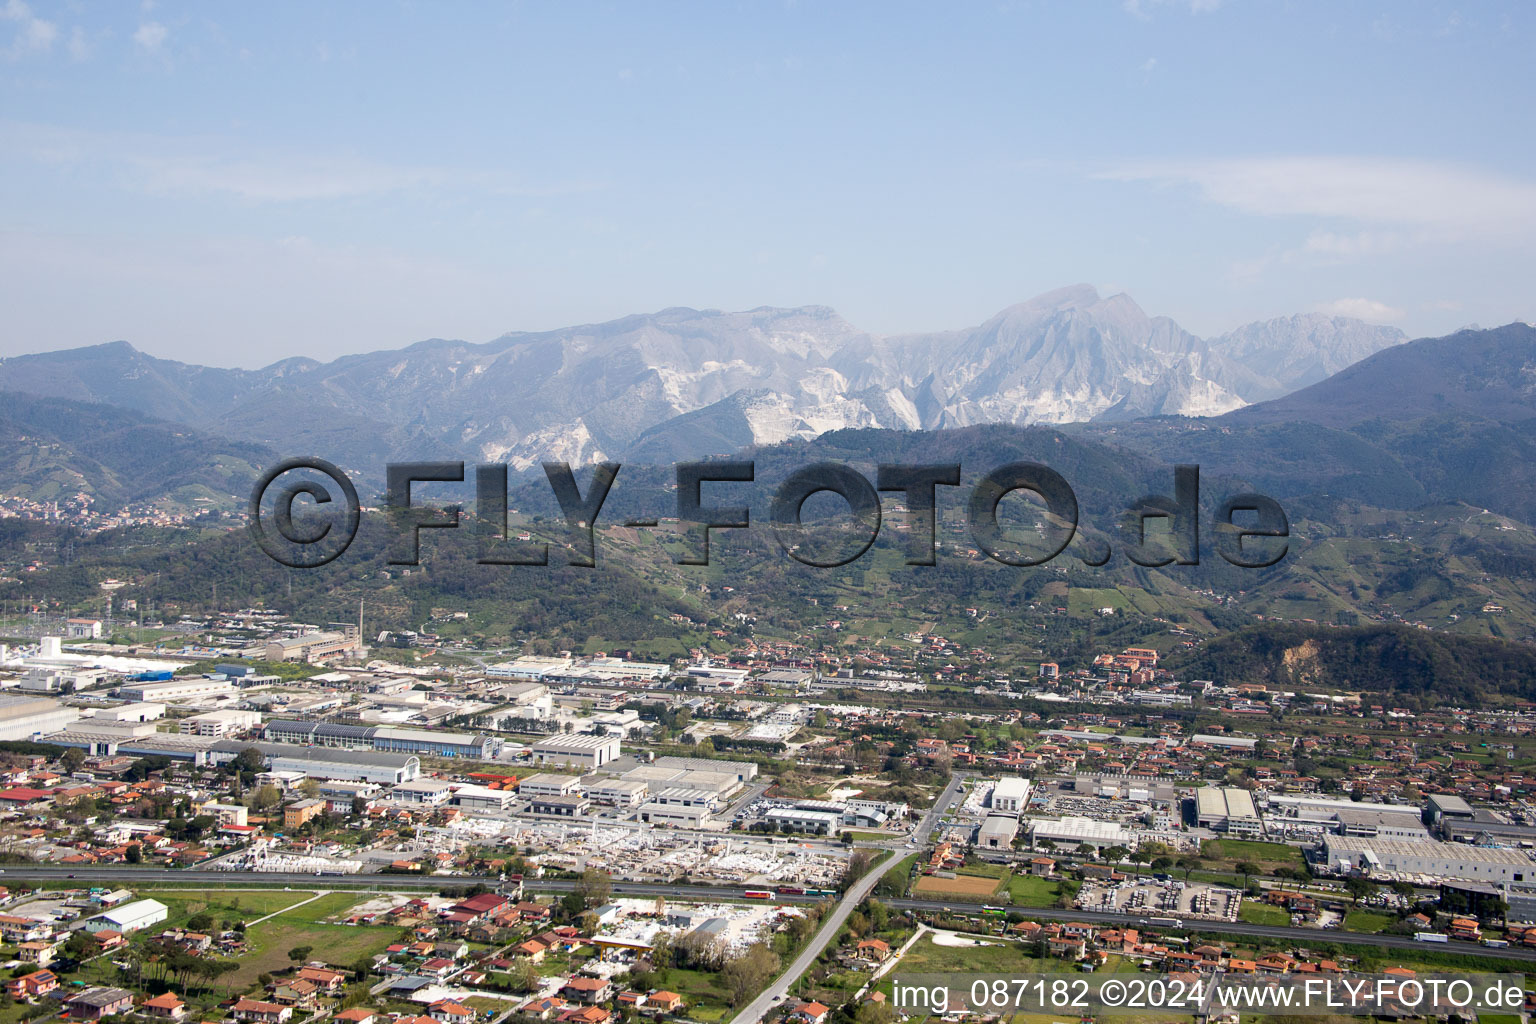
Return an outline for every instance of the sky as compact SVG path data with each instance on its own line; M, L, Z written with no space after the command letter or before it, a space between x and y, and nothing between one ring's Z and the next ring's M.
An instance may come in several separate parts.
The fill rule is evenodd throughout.
M153 355L212 365L258 367L296 354L326 359L438 337L476 341L674 307L832 306L858 327L881 334L965 327L1043 291L1086 281L1207 337L1252 320L1316 310L1394 324L1416 337L1536 317L1536 76L1529 72L1536 4L1332 3L1153 0L1095 3L409 3L237 4L0 0L0 356L125 340Z

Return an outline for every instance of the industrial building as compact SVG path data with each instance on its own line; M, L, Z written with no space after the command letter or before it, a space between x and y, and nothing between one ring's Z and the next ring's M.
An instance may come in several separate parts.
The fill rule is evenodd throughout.
M454 785L450 801L451 805L472 813L499 812L507 810L518 798L518 793L509 789L494 789L485 786L465 784Z
M211 758L216 764L228 763L246 749L255 748L266 758L268 770L278 773L298 772L309 778L372 782L396 786L420 777L420 760L417 756L366 750L326 749L275 743L219 740L212 747Z
M234 693L234 686L224 677L190 676L163 681L126 682L118 688L118 696L129 701L147 701L168 702L208 697L226 696Z
M53 733L66 728L80 718L80 711L47 698L6 695L0 695L0 741L30 740L41 734Z
M183 734L220 738L228 735L244 733L259 726L261 721L260 712L232 709L226 709L208 712L183 719L179 722L179 731Z
M446 805L452 796L453 788L452 784L444 780L420 778L412 781L402 783L394 787L390 794L390 799L395 802L419 804L429 806L439 806Z
M1367 875L1418 876L1441 879L1457 879L1495 883L1536 880L1536 865L1525 851L1509 848L1476 847L1464 844L1343 836L1326 836L1323 841L1325 864L1329 869L1343 874L1362 873Z
M621 778L601 781L588 786L586 791L588 796L594 803L622 808L634 808L644 802L649 792L649 784L643 779L632 779Z
M764 815L764 820L780 831L791 831L822 835L834 834L842 823L842 815L840 811L803 809L798 807L779 807L768 810Z
M1082 817L1069 816L1058 819L1033 819L1031 823L1031 843L1033 848L1039 848L1041 844L1048 841L1059 847L1072 849L1085 844L1098 849L1113 846L1120 846L1133 851L1138 844L1137 833L1117 823Z
M86 931L92 933L110 930L126 934L163 922L167 919L168 909L166 905L152 899L145 899L116 907L86 920L83 926Z
M266 645L265 661L300 661L312 663L360 653L362 648L359 630L354 626L346 626L337 631L312 632L298 637L271 641Z
M1450 794L1433 794L1428 797L1427 810L1430 825L1441 826L1452 823L1472 820L1475 815L1474 810L1463 797Z
M991 803L993 812L997 814L1010 815L1020 815L1027 807L1031 790L1031 783L1026 779L1014 776L1006 776L999 779L993 789Z
M381 726L364 726L341 723L288 720L272 720L264 728L264 735L269 741L307 746L413 754L448 758L465 757L482 760L492 760L500 747L500 741L478 734Z
M520 780L517 791L522 798L535 799L546 797L575 795L581 791L581 780L578 776L541 773Z
M1203 787L1195 790L1196 818L1199 826L1238 835L1262 835L1263 828L1251 795L1247 790L1235 787Z
M707 809L698 806L690 807L679 805L661 805L653 803L645 803L639 809L638 816L640 821L658 825L686 828L699 828L709 816Z
M617 736L597 735L570 735L566 736L552 736L536 741L530 745L529 752L533 763L543 765L559 765L589 769L597 769L620 757L620 740Z
M1011 847L1019 831L1019 818L1008 814L989 814L979 828L975 843L977 847L991 849L1007 849Z
M688 771L727 772L736 776L738 782L745 784L756 778L758 773L758 764L749 762L678 756L662 756L655 758L654 767L678 769Z

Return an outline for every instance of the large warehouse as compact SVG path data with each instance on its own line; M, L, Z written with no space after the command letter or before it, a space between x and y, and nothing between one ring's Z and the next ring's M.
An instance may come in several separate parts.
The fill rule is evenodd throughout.
M1113 846L1120 846L1133 851L1138 845L1137 833L1117 823L1081 817L1069 817L1057 819L1032 819L1031 824L1031 837L1032 847L1038 849L1041 843L1048 841L1063 849L1072 849L1085 844L1098 849Z
M367 726L339 723L286 720L272 720L264 726L264 736L272 742L331 748L378 751L444 757L468 757L483 760L492 760L500 745L499 741L477 734L380 726Z
M540 765L569 766L574 768L597 769L620 757L620 741L618 737L591 735L569 735L565 736L551 736L531 743L529 750L533 762Z
M1195 791L1197 822L1199 826L1241 835L1262 835L1262 826L1251 794L1246 790L1234 787L1203 787Z
M29 740L40 734L52 733L62 730L80 718L79 710L64 705L55 700L45 698L5 695L0 697L0 741Z
M1014 776L1006 776L999 779L993 789L991 800L993 813L1019 815L1027 808L1031 790L1031 784L1028 780Z
M414 755L364 750L329 749L266 742L258 743L223 740L215 743L211 753L214 761L221 764L231 761L246 749L254 747L266 757L268 770L275 772L299 772L311 778L370 782L395 785L417 779L420 774L420 759Z
M1467 844L1329 835L1323 840L1327 866L1341 873L1361 872L1368 875L1419 876L1438 879L1458 879L1489 882L1519 882L1536 878L1536 867L1527 852L1518 849L1471 846Z

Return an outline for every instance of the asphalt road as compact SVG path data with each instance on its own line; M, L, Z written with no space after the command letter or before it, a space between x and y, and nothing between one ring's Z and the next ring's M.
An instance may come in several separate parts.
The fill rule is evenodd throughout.
M879 862L851 887L834 909L825 917L821 928L791 963L767 988L744 1007L732 1019L734 1024L757 1024L787 993L790 987L812 964L838 932L857 905L865 899L890 866L891 858L880 858Z
M83 885L175 884L249 887L253 884L287 885L297 888L430 891L445 887L469 886L479 882L495 886L496 876L324 875L297 873L261 873L132 867L99 868L84 870L52 865L8 865L0 876L0 886L22 881L56 881L72 879ZM1460 942L1424 944L1407 937L1252 924L1245 922L1205 922L1188 920L1191 930L1276 939L1304 947L1332 943L1419 952L1448 952L1506 961L1536 962L1536 951L1515 947L1497 949ZM614 881L611 888L615 895L665 897L669 900L739 898L742 890L734 887ZM1007 911L1040 921L1075 921L1137 927L1142 916L1097 911L1053 910L1007 907ZM885 901L893 909L979 913L984 905L949 899L945 901L905 899ZM527 890L539 892L565 892L575 885L570 879L529 880ZM773 898L778 903L817 903L817 897L783 895ZM882 872L872 871L861 883L873 887ZM845 895L834 915L848 902Z

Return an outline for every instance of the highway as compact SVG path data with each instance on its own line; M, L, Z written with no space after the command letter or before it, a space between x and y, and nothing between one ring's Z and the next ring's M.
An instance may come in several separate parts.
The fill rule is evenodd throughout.
M55 865L7 865L0 877L0 885L73 879L83 885L98 884L116 887L134 884L248 886L262 884L299 888L428 891L483 883L495 887L496 876L324 875L297 873L259 873L137 867L78 869ZM1417 942L1409 937L1233 922L1190 921L1188 930L1275 939L1305 947L1326 943L1429 953L1449 952L1507 961L1536 962L1536 950L1517 948L1488 948L1457 941L1442 946ZM637 897L664 897L670 900L714 900L739 898L743 887L614 881L613 894ZM1079 921L1123 927L1140 927L1141 916L1099 911L1005 907L1011 913L1038 921ZM903 898L883 901L893 909L932 912L979 913L983 905L948 899L941 901ZM528 891L554 893L571 891L575 882L565 879L528 880ZM775 903L815 903L819 897L778 895ZM877 868L863 879L871 889L882 872Z

